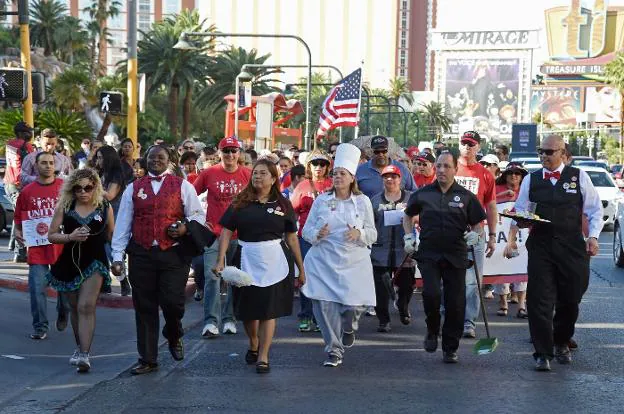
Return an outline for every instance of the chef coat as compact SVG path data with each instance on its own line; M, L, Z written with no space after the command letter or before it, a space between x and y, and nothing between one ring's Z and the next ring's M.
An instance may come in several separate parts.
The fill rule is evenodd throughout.
M354 195L345 200L338 200L333 192L320 194L314 202L302 232L302 237L312 245L303 262L306 274L306 282L301 291L310 299L330 301L350 306L374 306L376 302L372 266L370 256L370 246L378 239L371 202L364 194ZM356 227L360 232L360 238L353 242L347 241L345 234L349 227ZM325 224L329 224L329 235L318 240L318 233Z

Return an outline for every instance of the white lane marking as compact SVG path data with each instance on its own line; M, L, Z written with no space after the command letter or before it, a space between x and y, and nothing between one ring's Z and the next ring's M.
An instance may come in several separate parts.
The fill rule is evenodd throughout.
M5 358L17 360L22 360L26 358L19 356L10 354L8 355L0 355L0 356Z

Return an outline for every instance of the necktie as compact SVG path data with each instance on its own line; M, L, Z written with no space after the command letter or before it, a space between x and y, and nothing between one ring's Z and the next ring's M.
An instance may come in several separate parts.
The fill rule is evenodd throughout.
M561 174L559 171L551 172L545 171L545 179L548 180L552 178L554 178L557 180L559 180L561 176Z
M163 178L165 176L161 175L159 176L149 176L150 181L156 181L160 182Z

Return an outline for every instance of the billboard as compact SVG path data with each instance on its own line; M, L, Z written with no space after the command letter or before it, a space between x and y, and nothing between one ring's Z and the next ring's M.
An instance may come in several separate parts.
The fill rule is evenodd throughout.
M590 113L594 113L596 116L595 121L601 123L619 123L621 114L621 102L618 90L608 86L598 86L594 87L587 87L585 94L585 112Z
M520 59L514 58L486 59L458 59L452 58L447 60L446 71L445 89L446 113L453 121L453 132L459 132L460 125L472 125L475 130L489 137L511 137L511 125L517 121L518 113L518 97L520 89L519 71Z
M581 104L582 100L580 87L559 87L541 86L539 87L533 87L531 91L530 106L531 118L534 119L536 114L542 113L543 122L555 128L575 127L576 123L576 115L581 112Z

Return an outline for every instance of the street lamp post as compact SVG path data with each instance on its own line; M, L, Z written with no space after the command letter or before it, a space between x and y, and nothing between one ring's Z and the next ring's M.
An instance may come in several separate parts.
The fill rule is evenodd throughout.
M374 105L370 105L370 106L375 107L388 107L388 113L394 113L399 114L399 113L403 115L403 136L404 146L407 146L407 127L408 115L405 109L401 106L397 104L386 105L382 104L378 104ZM399 112L391 112L390 109L391 107L398 108L402 111ZM378 111L378 114L387 114L385 113L379 113Z
M308 56L308 68L306 104L305 144L304 145L306 149L309 149L310 135L310 112L311 108L310 103L311 97L310 86L312 74L312 60L310 48L306 42L300 37L295 35L277 34L264 34L242 33L215 33L193 32L183 32L174 48L186 50L195 48L189 43L188 38L192 36L203 37L237 37L260 38L285 38L294 39L300 42L306 49Z

